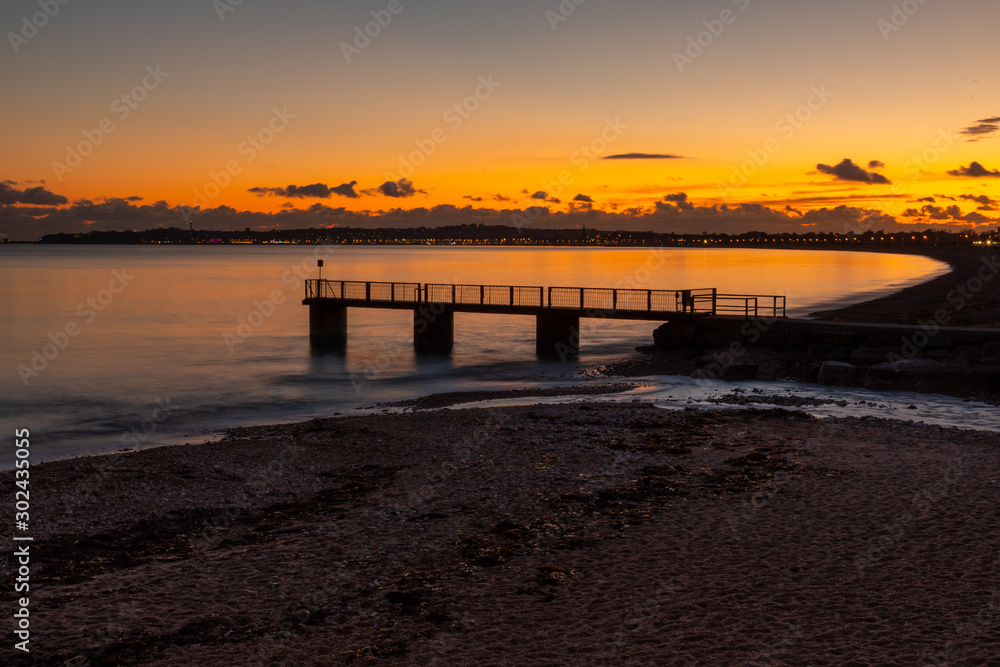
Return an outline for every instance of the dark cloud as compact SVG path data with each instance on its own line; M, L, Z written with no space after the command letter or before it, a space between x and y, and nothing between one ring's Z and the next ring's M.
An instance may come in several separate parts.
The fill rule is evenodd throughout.
M676 205L679 210L693 210L694 208L693 204L688 201L688 197L686 193L681 192L664 196L662 201L672 203Z
M144 198L140 196L130 196L124 198L125 201L134 202L138 201L142 201Z
M960 195L959 198L964 200L976 202L980 204L985 206L990 205L997 203L997 200L995 200L986 195Z
M50 192L42 186L33 187L20 190L12 186L17 184L9 180L0 184L0 204L24 204L40 206L56 206L69 203L67 197Z
M562 201L555 197L551 196L545 191L537 191L531 194L530 194L529 198L534 200L543 201L550 203L558 204ZM523 192L527 192L526 190Z
M511 198L501 194L495 194L493 197L494 200L502 202L511 202L515 200Z
M936 199L933 197L924 197L915 200L913 200L917 202L936 203Z
M299 186L294 184L283 187L255 187L247 190L260 196L271 195L292 198L313 198L328 199L334 194L351 198L359 198L353 187L358 184L355 180L332 188L323 183L316 183L309 185Z
M483 201L483 197L477 197L469 195L466 195L462 197L465 199L470 200L476 202L481 202Z
M864 233L869 230L902 231L922 231L928 228L947 229L995 226L998 220L975 212L962 215L953 207L911 211L914 215L897 218L876 209L844 205L801 211L789 207L760 203L698 205L682 193L674 193L649 206L630 206L607 211L595 209L585 202L573 202L569 211L556 211L541 203L529 208L511 205L507 208L446 205L382 211L354 211L317 202L303 208L284 208L276 212L240 211L228 206L202 209L168 205L165 201L139 205L118 198L99 201L81 200L68 207L54 208L0 205L0 232L16 240L37 240L41 235L62 232L74 234L97 230L147 229L161 227L187 227L187 221L193 218L196 228L225 231L341 227L368 228L381 227L410 228L465 224L472 220L485 220L487 224L518 225L529 228L571 228L689 233L740 233L755 230L771 233L846 232Z
M406 178L402 178L397 181L386 181L377 188L362 191L368 195L380 195L393 198L406 198L414 196L419 193L424 195L427 191L415 189L413 183Z
M342 196L356 199L361 197L355 190L355 186L357 185L357 181L353 181L339 185L331 189L332 193Z
M854 163L849 159L846 159L834 166L823 164L817 164L817 170L822 173L833 176L838 180L874 184L890 184L890 181L885 177L879 174L867 171Z
M996 170L990 171L978 162L974 161L968 166L963 166L956 170L951 170L947 172L949 175L963 177L980 178L985 177L1000 178L1000 171Z
M647 153L627 153L623 154L619 154L604 156L603 159L627 160L638 159L682 159L682 156L669 154Z
M902 217L951 223L970 223L975 225L992 223L998 220L976 212L963 213L958 205L942 206L926 205L919 209L910 208L902 213ZM993 210L988 207L980 207L980 210ZM974 197L964 196L962 197L977 201Z
M968 138L967 140L972 142L987 138L1000 131L1000 117L992 117L979 120L973 124L961 130L960 134Z
M868 169L875 169L882 168L886 165L884 163L878 160L873 160L868 163Z
M573 199L574 202L594 203L594 201L591 197L583 194L577 194Z

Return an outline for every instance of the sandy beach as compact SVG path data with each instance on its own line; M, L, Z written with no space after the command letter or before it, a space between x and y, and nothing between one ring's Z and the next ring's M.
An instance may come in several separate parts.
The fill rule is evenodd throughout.
M593 403L449 410L455 402L530 395L509 391L501 395L440 395L407 402L410 412L232 429L221 442L166 447L45 463L31 468L31 653L6 652L5 665L333 665L348 664L603 665L636 664L716 665L1000 665L1000 435L870 418L818 419L789 410L666 411L644 404ZM942 249L957 271L894 297L825 314L843 320L877 313L902 320L930 308L983 260L963 249ZM995 326L998 286L988 283L963 316L970 325ZM589 385L532 395L626 391L629 383L595 388ZM4 537L5 570L14 580L14 543ZM3 493L14 497L14 472L0 472Z
M1000 650L999 435L877 420L821 420L787 411L668 412L643 405L588 404L410 413L232 430L225 441L49 463L34 470L35 522L44 532L33 545L32 612L35 622L31 656L7 664L54 664L83 658L96 665L325 665L387 661L400 664L984 664Z

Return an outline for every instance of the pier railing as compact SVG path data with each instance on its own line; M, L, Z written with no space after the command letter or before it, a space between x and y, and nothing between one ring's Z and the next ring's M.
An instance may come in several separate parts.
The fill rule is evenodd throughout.
M785 296L720 294L714 288L683 290L657 290L563 287L441 284L316 280L306 280L306 299L328 299L361 302L413 304L418 303L437 303L458 305L593 311L651 313L680 313L722 315L741 315L747 317L785 317Z

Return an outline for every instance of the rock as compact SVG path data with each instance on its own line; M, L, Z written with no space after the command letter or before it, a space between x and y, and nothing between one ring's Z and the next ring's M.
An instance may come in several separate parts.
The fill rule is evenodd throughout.
M760 380L769 381L775 380L786 374L787 370L787 364L783 362L773 360L764 362L758 367L757 372L756 379Z
M690 346L696 341L696 329L694 324L685 322L668 322L655 329L653 333L654 342L657 348L667 349Z
M690 376L690 378L695 379L714 379L711 373L703 369L696 369Z
M849 356L851 361L860 365L867 365L887 362L891 353L899 354L899 348L879 347L862 347L852 351Z
M723 379L731 381L749 380L756 379L758 368L757 364L747 363L735 364L726 368L723 374Z
M817 381L821 384L833 386L843 386L848 385L855 381L857 377L857 368L853 365L845 362L829 361L825 361L820 367Z
M913 358L914 359L906 359L874 365L870 370L877 371L884 371L889 370L898 372L903 371L917 371L937 368L941 365L934 360Z

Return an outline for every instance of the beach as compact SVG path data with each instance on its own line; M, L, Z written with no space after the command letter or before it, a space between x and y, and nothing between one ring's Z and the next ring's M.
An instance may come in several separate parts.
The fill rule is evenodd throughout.
M428 397L393 406L406 412L231 429L222 440L48 462L31 468L31 650L7 664L145 665L534 664L702 664L927 665L996 664L1000 646L1000 434L870 418L815 418L793 409L662 410L639 402L448 409L463 402L532 395L516 391ZM940 249L956 272L885 299L823 315L844 321L876 312L897 322L935 312L952 287L975 273L983 258L963 249ZM995 327L996 281L986 283L955 323ZM534 394L624 392L629 384L587 386ZM14 471L0 473L4 494L14 496ZM13 572L13 542L4 537L7 569Z
M84 657L91 664L330 665L387 661L400 664L981 664L1000 649L1000 540L997 536L1000 435L878 420L818 419L787 411L670 412L645 405L594 404L421 412L233 430L223 442L53 462L36 469L32 492L38 534L32 578L33 653L9 664L55 664Z

